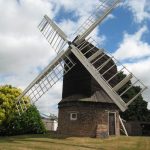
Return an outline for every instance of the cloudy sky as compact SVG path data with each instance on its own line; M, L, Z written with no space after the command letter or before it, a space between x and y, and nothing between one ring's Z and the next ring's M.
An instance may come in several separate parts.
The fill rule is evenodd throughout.
M38 75L39 71L47 65L55 56L54 52L38 30L37 27L41 20L44 14L46 14L56 22L65 32L69 36L76 31L76 30L86 18L90 15L91 11L95 8L99 1L99 0L75 0L35 0L0 0L0 85L9 84L23 89ZM114 10L92 34L94 35L103 47L113 54L122 62L139 78L150 88L150 79L149 75L150 71L150 0L124 0L122 4ZM57 114L57 103L61 100L62 82L60 81L36 104L42 113L53 113ZM144 95L144 99L150 102L150 90L147 90Z

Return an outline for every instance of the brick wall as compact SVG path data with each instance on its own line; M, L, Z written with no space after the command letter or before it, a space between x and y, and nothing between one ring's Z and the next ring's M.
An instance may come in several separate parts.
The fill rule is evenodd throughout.
M59 109L58 128L58 133L73 136L83 136L94 137L98 136L99 137L108 136L108 111L115 112L116 112L116 135L119 135L120 133L119 121L118 114L118 109L115 104L102 103L90 102L62 102L64 103L59 103ZM76 112L77 114L77 120L70 120L70 113L73 113L71 112Z

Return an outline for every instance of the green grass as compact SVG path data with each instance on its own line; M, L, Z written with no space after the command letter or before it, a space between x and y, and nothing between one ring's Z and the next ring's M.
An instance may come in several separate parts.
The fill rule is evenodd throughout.
M107 139L84 138L80 138L72 137L67 138L58 136L51 136L47 134L45 135L28 135L18 136L4 137L0 137L0 150L150 150L150 137L127 137L123 136L119 137L110 137Z

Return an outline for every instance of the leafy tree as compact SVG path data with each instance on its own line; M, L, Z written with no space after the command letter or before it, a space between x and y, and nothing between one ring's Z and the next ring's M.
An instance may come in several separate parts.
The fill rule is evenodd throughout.
M7 120L11 114L16 113L14 112L18 112L17 111L15 107L15 103L17 102L17 98L21 93L22 92L21 89L16 89L18 88L13 87L10 85L6 85L4 86L0 86L0 125L5 122L7 122ZM24 103L20 104L22 105L23 108L25 104L28 108L29 104L29 98L25 97L23 99Z
M6 86L0 86L0 135L13 135L17 134L34 133L41 133L45 132L45 128L43 124L42 123L39 112L38 111L35 106L31 106L29 102L31 102L30 101L29 97L23 97L23 101L20 103L23 108L26 106L28 109L28 110L20 115L19 115L17 110L15 106L17 101L17 97L21 94L22 91L21 90L16 88L9 85L4 85Z
M130 104L128 108L125 112L121 112L121 114L122 118L128 121L150 121L150 112L147 108L148 103L145 100L144 102L143 98L141 94L137 99ZM133 87L129 89L127 93L123 95L123 100L124 98L125 102L127 102L135 95L139 93L141 89L139 86L133 86ZM119 90L119 94L126 89L131 85L131 81L129 81L124 87ZM121 81L126 75L121 72L118 77L119 80Z
M21 116L17 115L16 114L16 113L10 118L9 119L6 130L7 130L6 134L9 135L27 134L36 134L45 133L46 131L45 127L41 119L39 112L35 106L30 106L27 111L21 114Z

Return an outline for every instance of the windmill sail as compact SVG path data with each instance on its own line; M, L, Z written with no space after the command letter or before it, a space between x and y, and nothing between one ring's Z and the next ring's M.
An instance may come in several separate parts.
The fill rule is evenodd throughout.
M120 1L121 0L101 0L99 6L97 8L87 20L80 26L74 34L74 35L78 35L79 36L75 42L76 43L78 43L83 40L98 26L106 17L115 7Z
M79 45L76 47L73 45L71 45L72 49L71 50L72 52L78 59L82 64L89 72L93 77L105 91L119 108L123 111L125 111L132 102L139 96L140 96L147 87L138 79L122 65L121 64L119 61L112 56L110 54L110 57L106 57L107 55L104 49L100 49L97 51L92 50L96 48L95 43L96 43L93 39L89 39L89 41L84 41ZM133 96L131 99L129 99L123 96L124 95L135 85L140 86L141 90L140 88L139 92L134 95ZM122 72L126 73L126 76L122 79L118 80L114 79ZM115 68L117 64L118 66L118 71L114 74L109 73L114 66ZM132 80L132 83L129 84L131 85L126 87L125 85L131 81L129 80ZM112 61L116 63L115 64L113 63L107 64ZM121 88L121 94L118 92ZM105 76L105 74L109 74L109 76ZM112 80L115 80L114 84L113 82L112 84ZM91 42L92 40L93 44ZM106 67L105 68L105 69L102 68Z
M55 53L58 53L64 49L66 45L68 45L67 37L63 31L50 19L46 14L43 19L39 25L38 27L40 31L49 43L52 48L57 52Z
M24 99L23 97L26 96L31 100L31 103L35 103L38 99L42 97L42 95L46 93L49 89L71 69L75 64L71 59L69 56L68 51L65 52L64 49L66 49L66 46L68 46L67 36L65 34L46 14L38 27L41 32L47 40L52 48L58 53L57 57L41 72L38 76L23 92L17 99L16 107L19 113L23 112L27 109L26 105L22 105L24 102L25 104Z
M42 97L43 93L44 94L54 85L71 69L72 69L75 64L68 56L67 52L63 51L61 51L53 61L38 75L35 79L23 92L18 98L18 100L16 106L19 112L19 113L23 112L28 108L22 106L21 104L25 102L24 101L23 97L26 96L30 98L31 102L31 104L35 103L38 99Z

